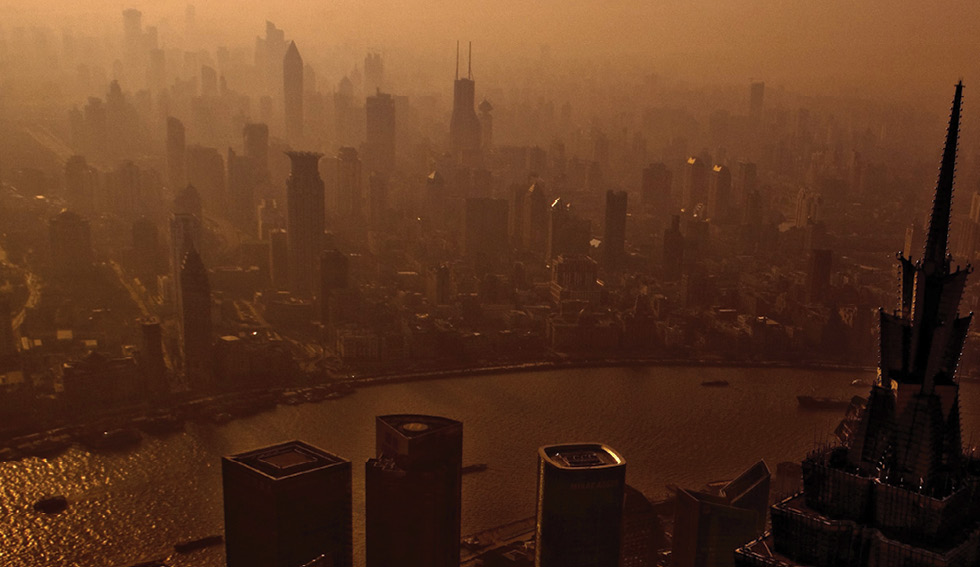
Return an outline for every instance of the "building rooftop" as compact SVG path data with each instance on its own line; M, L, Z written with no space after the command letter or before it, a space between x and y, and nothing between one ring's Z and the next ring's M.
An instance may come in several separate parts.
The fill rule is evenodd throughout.
M546 461L561 469L596 469L620 466L625 465L625 460L613 449L603 444L595 443L578 443L546 446L539 449L539 456Z
M348 463L347 460L300 441L287 442L227 457L226 459L238 463L263 475L277 480L300 474L333 466Z
M461 422L444 417L412 414L396 414L394 415L378 416L376 420L386 424L408 438L413 438L428 434L443 429L451 427L462 427Z

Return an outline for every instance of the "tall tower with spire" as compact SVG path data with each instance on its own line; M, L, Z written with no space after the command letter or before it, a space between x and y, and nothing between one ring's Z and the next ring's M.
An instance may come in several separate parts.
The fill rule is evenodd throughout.
M459 75L459 46L457 42L456 77L454 84L454 95L453 110L450 123L450 143L453 156L460 163L468 167L475 167L480 162L481 139L481 125L475 111L475 83L472 77L472 43L470 43L467 70L467 76L461 79Z
M302 140L304 115L303 106L303 61L293 40L288 47L283 60L284 111L286 131L286 137L289 142L295 144Z
M841 444L814 450L802 463L804 492L773 505L771 534L736 551L736 566L829 565L973 566L980 562L980 460L962 449L958 385L954 376L972 315L960 316L958 308L970 268L954 267L947 251L963 85L956 86L923 259L916 262L900 253L901 297L896 310L880 314L880 357L878 377L863 408L853 408L838 430Z

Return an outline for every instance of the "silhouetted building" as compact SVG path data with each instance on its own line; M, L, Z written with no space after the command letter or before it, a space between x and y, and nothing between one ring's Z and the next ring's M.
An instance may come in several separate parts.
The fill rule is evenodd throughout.
M689 157L684 167L684 181L681 207L692 213L697 205L706 203L708 195L709 167L702 158L694 157Z
M284 109L286 132L286 139L293 144L303 141L303 124L304 120L303 95L303 61L294 42L290 42L283 60L283 81Z
M336 249L323 251L320 256L320 286L318 292L318 300L320 304L320 312L321 321L324 325L335 323L330 317L331 303L337 291L348 288L350 281L349 257Z
M233 149L229 148L227 164L228 170L228 210L238 227L251 233L257 229L257 222L256 218L257 206L255 197L256 191L256 182L259 177L255 162L249 157L236 155Z
M652 163L642 171L641 202L645 212L663 217L672 212L671 201L672 174L663 163Z
M167 136L166 141L167 161L168 181L170 189L182 188L187 183L186 160L186 146L185 129L181 121L171 116L167 118Z
M170 393L170 387L167 378L167 369L164 357L162 331L159 319L152 317L139 320L141 333L137 364L146 385L146 394L150 400L159 402Z
M606 268L615 269L622 267L625 260L625 242L628 194L624 191L616 192L611 190L606 192L606 201L603 244L603 258Z
M245 125L243 130L244 144L244 154L252 163L254 168L255 182L259 187L270 182L269 157L269 130L267 125L263 123L251 123Z
M367 567L384 567L394 565L405 567L457 567L460 561L460 542L462 455L462 423L442 417L418 415L389 415L376 418L376 457L367 461L365 474Z
M559 256L586 255L590 252L591 228L591 222L587 219L574 214L572 206L559 197L553 201L549 208L548 251L546 259L549 262Z
M365 58L364 63L364 82L365 92L379 91L384 85L384 63L381 54L377 53L368 53Z
M731 218L731 197L732 179L731 172L728 167L721 165L714 165L711 170L709 182L707 205L707 215L714 222L724 222Z
M288 236L285 230L279 229L274 229L270 231L268 236L270 244L270 275L273 288L277 290L287 290L290 286L290 274L288 266L289 260L289 249Z
M685 256L685 238L680 228L680 215L673 215L671 218L671 226L665 230L663 239L662 260L662 265L666 276L670 279L680 279L683 271Z
M366 133L365 160L370 171L388 172L394 169L396 156L396 124L394 100L390 94L383 93L378 90L376 95L367 97L366 104Z
M196 249L192 246L184 256L180 271L180 278L178 283L180 290L180 317L181 343L185 376L191 389L207 391L212 388L212 339L211 289L207 271Z
M665 548L667 543L664 529L656 510L651 502L638 490L629 485L625 486L622 537L620 560L620 567L654 567L658 564L659 550Z
M468 70L466 78L459 78L459 49L457 43L457 61L456 78L454 84L453 110L450 123L450 139L451 151L457 162L469 167L477 166L480 160L481 140L480 123L475 111L475 83L472 77L472 45L470 45Z
M352 541L351 467L350 462L301 441L291 441L281 444L222 458L222 469L227 567L297 567L324 555L323 564L333 567L349 567L353 564Z
M463 252L472 259L476 265L484 270L497 265L506 255L509 248L507 234L509 207L508 201L501 199L477 198L468 198L465 202L464 221Z
M340 218L348 220L363 220L362 177L362 165L356 149L351 147L341 147L338 151L336 162L337 166L336 173L336 183L335 187L337 208L335 212Z
M814 249L809 251L807 279L807 300L813 302L820 302L826 300L830 294L830 284L832 269L832 262L833 254L831 250L823 249Z
M538 452L538 484L535 557L535 567L619 567L622 532L626 463L615 450L600 444L566 444L541 447Z
M84 156L70 156L65 165L66 199L72 209L84 215L89 215L95 212L96 204L97 172L89 166Z
M93 256L89 221L68 210L64 210L49 221L49 231L52 263L55 270L61 273L71 273L84 270L92 266Z
M288 268L290 275L291 292L301 296L311 296L315 288L316 275L324 228L324 185L318 170L318 162L323 154L307 152L286 152L291 161L292 170L287 180L287 210Z
M215 147L189 146L186 151L187 183L195 187L200 195L200 199L209 210L222 210L225 205L225 164L222 155Z
M492 148L493 142L493 117L491 113L493 109L492 105L488 100L484 99L478 107L479 113L478 117L480 125L481 135L481 146L484 151L488 151Z
M948 244L963 83L956 87L922 261L915 262L901 254L901 302L897 311L880 311L880 368L868 399L842 435L843 444L816 448L802 462L804 492L775 504L771 510L771 536L751 542L736 552L737 566L795 565L834 566L840 565L967 566L980 562L980 490L980 461L971 453L963 453L958 384L955 374L972 315L960 316L958 310L970 268L953 270Z

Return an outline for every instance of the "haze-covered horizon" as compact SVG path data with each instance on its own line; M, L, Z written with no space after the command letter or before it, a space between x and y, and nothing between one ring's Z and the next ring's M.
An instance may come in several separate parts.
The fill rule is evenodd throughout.
M309 55L336 58L345 51L358 55L367 49L413 56L428 70L452 72L454 41L474 41L477 74L542 58L546 49L552 63L561 66L576 62L661 75L702 84L744 83L751 78L807 94L903 100L925 97L931 101L944 97L950 84L961 78L969 85L977 73L974 61L980 50L980 37L969 29L980 17L980 3L965 1L944 2L942 6L910 1L847 3L843 2L799 3L703 1L616 2L603 4L599 10L593 2L539 2L532 4L512 0L472 3L437 1L425 2L311 2L271 3L261 0L218 0L194 5L197 43L208 50L220 45L249 48L267 20L275 23ZM159 26L161 45L173 46L184 33L188 3L178 2L94 0L82 3L49 0L40 6L8 1L0 3L4 31L21 26L67 28L92 34L119 34L122 10L129 8L142 10L144 25Z

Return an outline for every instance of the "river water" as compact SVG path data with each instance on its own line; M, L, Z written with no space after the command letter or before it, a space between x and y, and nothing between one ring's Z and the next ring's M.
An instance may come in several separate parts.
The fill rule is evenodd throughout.
M462 532L470 533L534 514L536 448L549 443L599 440L617 449L627 459L627 481L655 499L664 496L666 483L695 488L711 480L730 478L761 458L773 469L779 461L799 461L815 444L828 440L842 413L799 410L795 395L841 396L866 395L868 389L849 386L853 378L870 379L872 374L786 369L649 367L584 369L520 373L414 382L363 388L352 396L333 401L284 407L222 425L188 423L183 432L160 438L147 437L137 449L123 454L94 455L77 448L50 460L35 458L0 464L0 565L35 565L122 566L163 557L170 565L216 567L224 565L221 546L182 556L173 554L173 543L223 532L220 456L292 439L304 440L352 461L356 563L363 566L363 464L374 451L374 416L392 413L425 413L452 417L464 423L464 464L488 463L489 470L464 476ZM980 424L980 384L964 384L961 395L965 440L976 439ZM32 511L34 501L51 494L65 494L71 506L60 515L48 516ZM729 380L727 388L705 388L701 380Z

